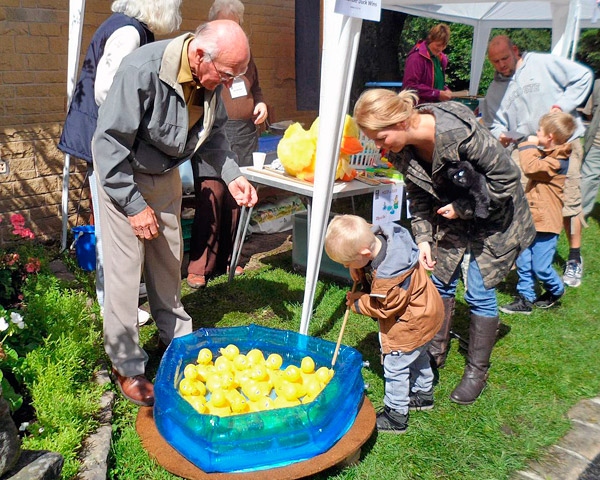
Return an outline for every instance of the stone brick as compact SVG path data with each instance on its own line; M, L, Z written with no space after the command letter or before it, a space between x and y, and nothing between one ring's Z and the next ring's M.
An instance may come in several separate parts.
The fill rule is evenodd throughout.
M586 400L578 403L574 408L569 411L568 417L573 420L578 420L582 422L593 424L598 428L600 428L600 400L596 399Z
M31 208L29 210L29 214L32 221L39 219L55 216L58 214L57 205L52 206L43 206Z
M61 188L62 184L58 181L60 177L56 176L57 177L41 177L32 179L25 183L20 183L14 186L14 191L13 195L20 197L44 194Z
M36 38L35 42L29 37L22 37L17 37L14 39L15 41L14 51L17 53L49 53L48 41L47 37Z
M26 63L26 67L31 71L41 71L54 70L59 68L59 64L55 61L49 59L47 53L34 53L25 55Z
M9 142L3 143L0 147L0 153L3 158L14 159L20 159L28 157L33 157L34 153L34 144L21 141L15 141L13 142Z
M54 11L39 9L34 4L33 8L6 8L6 17L7 21L30 23L32 24L36 22L54 23L55 19Z
M62 229L62 220L59 214L54 216L40 219L32 223L32 228L38 239L45 241L51 240L58 241L60 240Z
M553 446L545 456L537 462L532 462L528 468L544 479L577 480L582 471L584 471L588 463L584 458L573 455L560 448Z
M27 211L33 207L38 207L46 205L45 196L33 196L31 197L25 197L5 199L0 201L0 212L20 212Z
M24 69L26 65L24 56L16 53L5 53L0 58L0 69L4 70L13 69Z
M10 182L10 183L2 181L2 177L0 175L0 198L12 198L13 196L13 190L14 182Z
M0 42L0 53L4 55L8 54L15 53L15 37L11 36L4 36L2 42ZM2 20L2 9L0 9L0 23Z
M3 39L8 36L21 35L26 35L28 32L27 25L22 23L18 23L5 20L0 25L0 35Z
M576 452L591 462L600 452L600 446L598 443L598 439L600 436L600 429L596 426L574 422L573 428L569 432L560 442L561 447L569 451Z
M9 170L9 175L2 175L3 179L7 181L20 181L32 179L37 177L37 173L34 166L33 158L23 159L16 159L4 160L8 162Z

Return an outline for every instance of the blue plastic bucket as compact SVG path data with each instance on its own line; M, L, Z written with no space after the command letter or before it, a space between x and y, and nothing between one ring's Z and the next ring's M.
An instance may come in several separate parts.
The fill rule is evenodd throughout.
M93 224L71 228L74 235L74 243L77 261L80 268L87 271L94 271L96 266L96 243L95 230Z

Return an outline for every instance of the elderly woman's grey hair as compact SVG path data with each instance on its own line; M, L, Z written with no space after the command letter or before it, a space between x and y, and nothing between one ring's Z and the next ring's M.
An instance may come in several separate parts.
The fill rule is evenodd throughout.
M209 11L208 18L209 21L219 18L228 18L235 17L241 26L243 23L243 17L245 8L243 4L240 0L215 0Z
M111 10L116 13L121 13L136 19L147 26L152 32L158 35L165 35L173 32L179 29L182 19L180 9L182 0L114 0L111 6Z

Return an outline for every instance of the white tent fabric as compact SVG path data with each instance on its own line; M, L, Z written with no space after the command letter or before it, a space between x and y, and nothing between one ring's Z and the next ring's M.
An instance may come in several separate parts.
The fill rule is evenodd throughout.
M311 227L308 238L308 252L305 289L300 328L300 333L307 334L314 303L316 286L331 202L331 191L343 125L342 120L347 110L362 20L348 17L334 12L335 0L323 0L324 15L321 90L319 111L320 121L311 220ZM473 47L471 94L476 93L485 56L489 33L493 27L528 28L552 28L554 52L567 57L578 35L577 29L581 27L593 27L598 12L595 0L566 0L542 1L510 0L502 2L481 3L476 1L447 1L442 4L432 4L424 0L382 0L383 8L401 11L414 15L423 16L446 21L473 25L475 32Z
M335 0L323 0L324 20L320 107L319 106L320 125L310 231L308 238L308 251L305 290L300 328L300 332L306 334L312 313L325 232L330 210L335 169L342 133L344 116L348 109L350 91L362 24L362 20L334 13ZM553 28L553 52L566 56L575 49L580 28L593 27L599 13L595 0L556 0L550 1L516 0L482 3L475 0L448 0L441 4L432 4L426 0L381 0L383 8L446 21L474 25L474 37L472 55L472 77L469 91L473 94L477 91L490 31L493 27L528 28ZM69 36L67 94L70 102L77 72L85 5L85 0L69 0ZM62 249L66 247L67 206L69 174L69 159L67 155L63 171L63 228Z

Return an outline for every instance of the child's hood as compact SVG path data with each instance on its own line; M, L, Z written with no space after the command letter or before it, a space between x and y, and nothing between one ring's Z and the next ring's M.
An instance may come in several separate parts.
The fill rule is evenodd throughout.
M414 268L418 261L419 257L419 251L409 231L403 227L394 223L391 223L373 227L373 232L377 235L383 235L387 241L387 248L385 258L377 269L377 277L382 278L391 278L405 275Z

